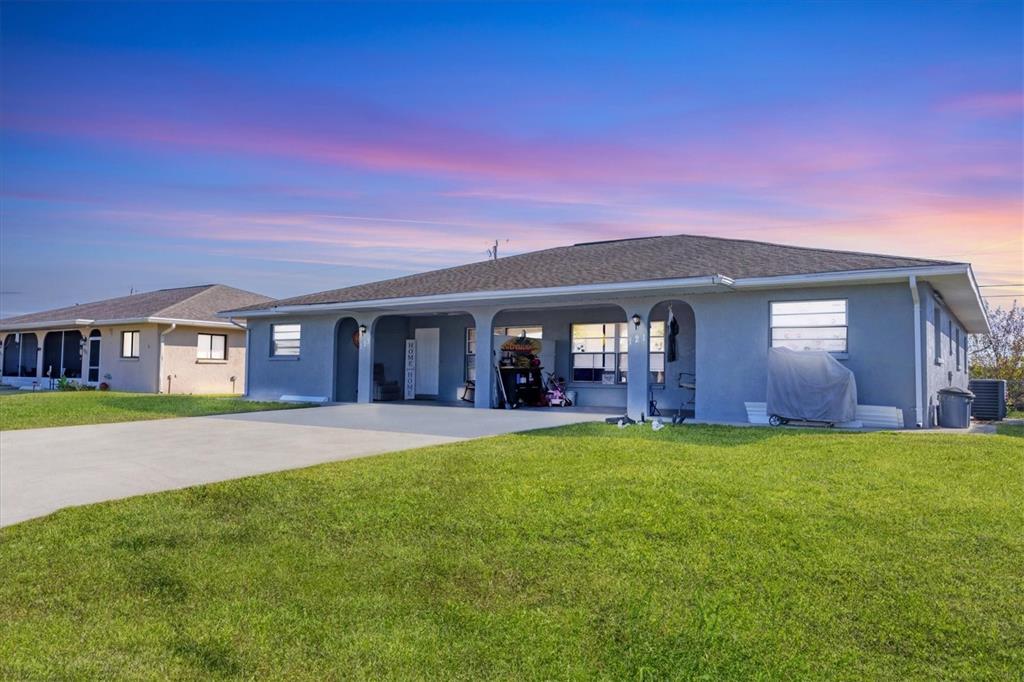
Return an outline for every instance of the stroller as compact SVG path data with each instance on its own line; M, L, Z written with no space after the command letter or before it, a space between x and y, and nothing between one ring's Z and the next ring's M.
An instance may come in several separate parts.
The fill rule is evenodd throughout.
M546 403L550 406L568 407L572 405L566 394L565 382L564 378L555 376L554 372L549 372L546 384Z

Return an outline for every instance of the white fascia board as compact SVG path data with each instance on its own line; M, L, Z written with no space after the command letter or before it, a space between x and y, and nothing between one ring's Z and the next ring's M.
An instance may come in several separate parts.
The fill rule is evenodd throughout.
M87 321L87 325L96 327L101 326L123 326L147 324L175 324L183 326L199 327L232 328L237 326L226 321L212 320L199 320L176 318L152 317L146 317L142 318L122 318Z
M0 331L7 332L19 332L25 330L35 330L46 329L59 330L91 325L95 321L86 319L72 319L68 320L58 320L37 322L20 324L5 324L0 321Z
M229 321L211 320L199 320L172 318L152 317L147 319L148 322L160 324L175 324L183 326L198 327L229 328L237 329L239 326Z
M951 300L946 300L970 333L987 333L990 329L979 289L969 262L951 264L919 266L903 268L806 274L775 277L737 279L734 283L735 290L809 287L818 285L857 284L866 284L904 281L913 275L920 281L928 281L934 278L962 277L970 290L969 302L961 298L960 304L955 306Z
M812 286L820 284L867 283L875 283L885 281L901 281L913 274L920 278L930 276L963 274L970 270L969 264L957 262L957 264L851 271L844 271L736 279L733 285L734 289L749 289Z
M628 294L639 294L656 291L715 287L725 291L732 286L732 279L720 275L687 278L652 280L557 287L472 292L439 295L370 300L365 301L284 306L266 310L250 311L225 311L217 314L221 317L262 317L289 314L325 312L339 310L357 310L432 305L496 303L500 301L549 296Z

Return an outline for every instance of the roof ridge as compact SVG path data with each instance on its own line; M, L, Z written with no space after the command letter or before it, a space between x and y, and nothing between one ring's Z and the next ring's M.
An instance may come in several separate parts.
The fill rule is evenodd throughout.
M793 245L746 238L734 238L699 234L681 233L672 235L659 235L663 238L680 237L691 237L731 242L739 242L794 249L803 251L822 252L850 255L855 255L920 261L946 264L963 263L959 261L929 259L912 256L907 256L860 251Z
M216 287L223 285L215 284L207 284L203 285L197 285L190 287L177 287L173 288L156 290L153 292L145 292L152 293L172 291L177 291L187 289L199 289L196 292L186 297L174 302L154 311L151 317L157 317L162 313L187 301L191 300L200 295L207 292Z

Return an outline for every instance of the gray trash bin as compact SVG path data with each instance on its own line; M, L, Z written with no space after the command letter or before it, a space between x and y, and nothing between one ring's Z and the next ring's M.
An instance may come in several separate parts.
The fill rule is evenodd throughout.
M939 406L939 426L947 428L967 428L970 424L971 405L974 399L974 394L968 390L956 387L950 387L938 390Z

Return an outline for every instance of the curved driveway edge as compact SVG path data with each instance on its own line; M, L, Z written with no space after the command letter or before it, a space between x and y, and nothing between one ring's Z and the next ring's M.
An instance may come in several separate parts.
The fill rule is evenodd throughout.
M0 432L0 526L9 525L67 507L406 449L459 441L470 438L602 419L606 414L558 410L532 411L473 410L424 405L379 404L359 405L352 404L279 411Z

